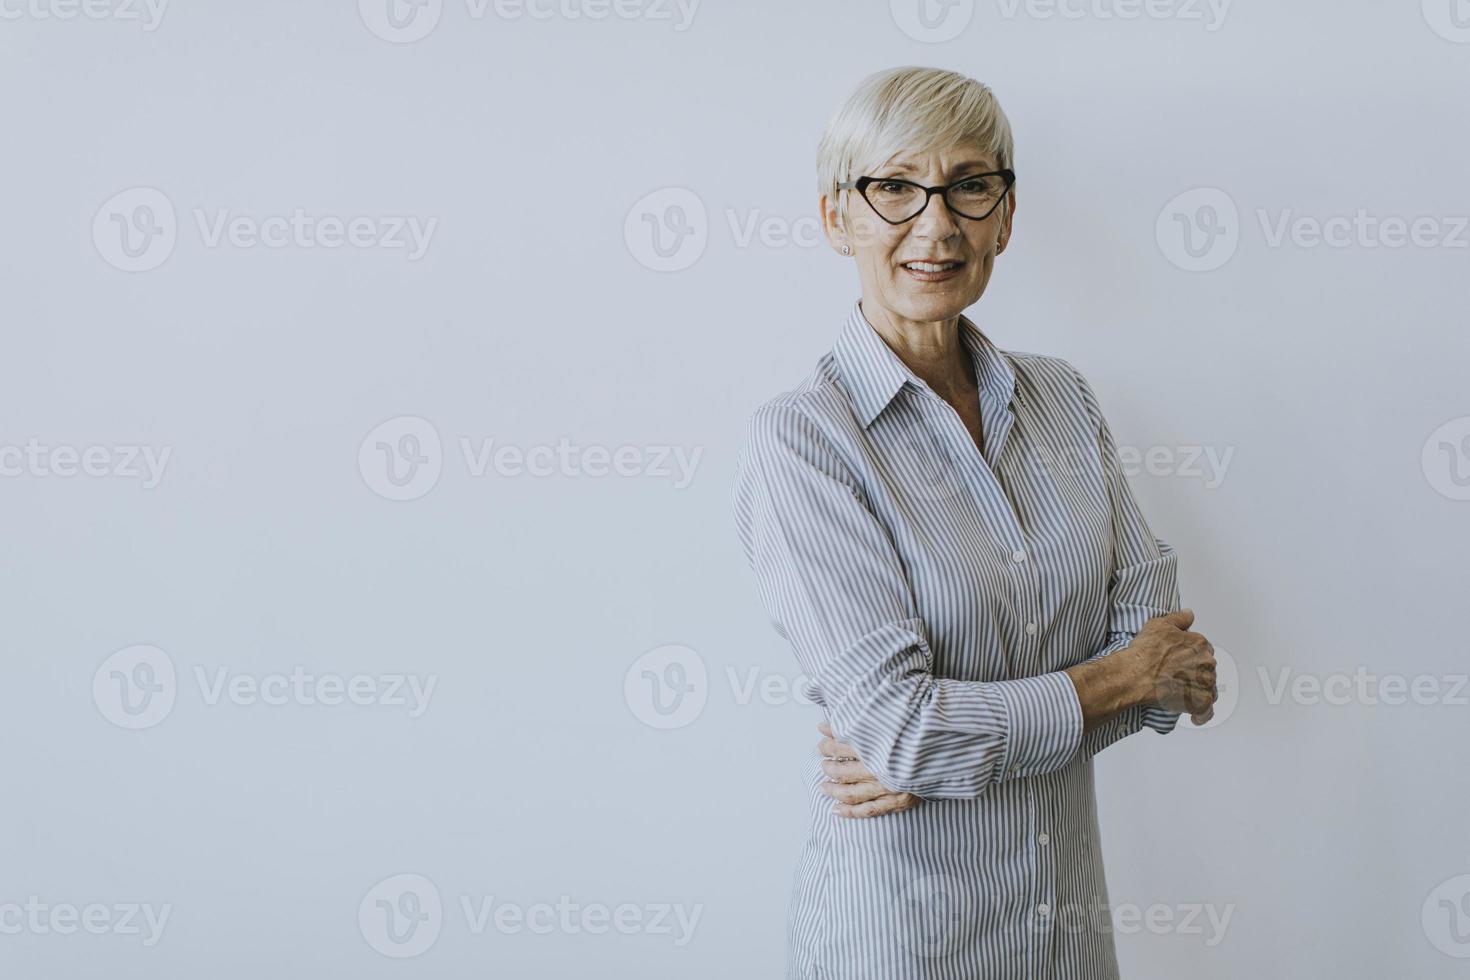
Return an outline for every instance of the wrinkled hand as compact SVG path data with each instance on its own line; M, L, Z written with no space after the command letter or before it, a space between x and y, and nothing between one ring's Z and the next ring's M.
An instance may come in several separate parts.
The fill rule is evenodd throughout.
M1216 662L1212 645L1202 634L1189 630L1194 618L1192 610L1184 609L1148 620L1130 645L1130 652L1137 654L1145 665L1146 683L1155 703L1166 710L1177 712L1189 712L1194 725L1202 725L1211 719L1218 694L1216 683Z
M833 806L833 813L841 817L860 818L875 817L903 811L917 806L922 799L907 792L894 792L881 785L876 778L859 760L853 747L837 740L828 724L824 721L818 727L824 738L819 742L818 749L823 758L822 767L829 778L820 785L821 791L838 802Z

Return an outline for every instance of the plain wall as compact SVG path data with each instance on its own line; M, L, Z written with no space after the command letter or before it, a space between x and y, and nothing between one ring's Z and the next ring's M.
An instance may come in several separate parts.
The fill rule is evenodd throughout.
M972 318L1002 347L1065 356L1092 380L1120 444L1139 454L1131 482L1155 531L1180 551L1183 602L1236 670L1209 729L1132 736L1097 758L1103 845L1125 977L1463 977L1470 946L1465 600L1470 527L1467 293L1470 38L1445 3L1084 1L916 4L631 1L599 20L588 0L519 7L444 0L389 21L384 3L172 3L160 15L112 0L70 20L65 0L6 0L0 25L3 382L0 386L0 743L5 749L0 908L0 972L9 977L774 977L784 970L784 916L805 816L798 772L819 714L786 693L799 668L764 616L735 537L728 492L745 419L757 403L798 383L830 346L858 290L855 268L815 240L815 144L828 117L866 73L905 63L954 68L992 84L1016 129L1019 202L1014 236ZM415 939L383 934L383 908L421 916ZM137 906L169 915L154 941ZM407 677L434 687L416 711Z

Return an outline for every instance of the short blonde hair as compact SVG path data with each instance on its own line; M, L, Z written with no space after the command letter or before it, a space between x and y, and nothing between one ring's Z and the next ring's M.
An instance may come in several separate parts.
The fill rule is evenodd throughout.
M991 90L985 85L955 71L911 66L885 70L866 77L826 126L817 151L818 191L836 203L842 229L848 231L846 200L837 185L867 173L900 152L938 150L963 145L975 147L995 158L997 168L1012 168L1014 147L1010 124Z

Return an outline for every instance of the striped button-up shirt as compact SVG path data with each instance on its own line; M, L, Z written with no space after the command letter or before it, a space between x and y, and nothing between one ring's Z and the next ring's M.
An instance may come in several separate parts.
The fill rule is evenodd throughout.
M1109 428L1087 381L1061 358L1000 350L966 317L960 317L960 338L974 365L979 391L983 454L955 411L901 361L854 304L833 348L798 387L763 404L751 415L733 489L736 524L765 608L810 681L805 693L884 786L924 798L911 810L866 820L835 817L815 749L803 768L810 799L810 831L798 863L788 929L789 978L985 978L1106 980L1118 973L1094 801L1092 755L1144 726L1169 733L1179 716L1152 706L1129 708L1084 733L1080 703L1065 668L1124 648L1148 618L1178 609L1175 551L1151 532L1126 483Z

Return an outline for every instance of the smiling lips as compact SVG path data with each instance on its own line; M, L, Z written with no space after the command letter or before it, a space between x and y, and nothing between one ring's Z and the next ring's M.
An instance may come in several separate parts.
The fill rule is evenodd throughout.
M910 277L925 282L933 282L942 281L958 274L964 263L958 260L934 261L911 260L900 265Z

